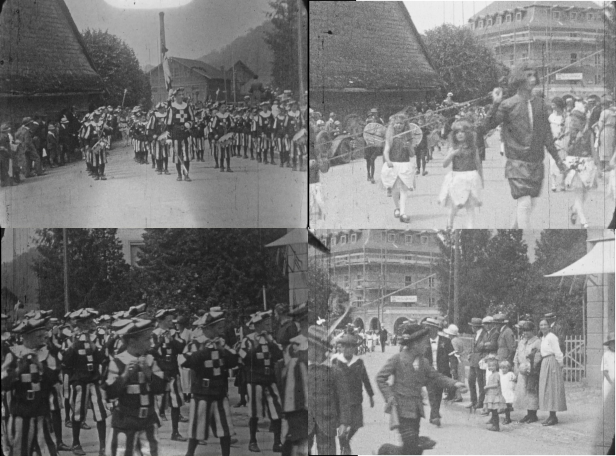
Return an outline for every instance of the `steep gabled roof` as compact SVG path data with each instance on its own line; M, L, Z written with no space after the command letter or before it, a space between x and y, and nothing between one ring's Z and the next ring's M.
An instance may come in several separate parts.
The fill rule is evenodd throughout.
M245 63L240 60L238 60L233 66L226 70L227 74L229 74L233 72L233 68L235 68L242 67L250 77L254 77L256 75Z
M224 79L223 73L218 69L202 61L175 57L169 57L169 60L174 60L183 65L196 71L209 79Z
M0 16L0 60L4 62L0 67L0 95L42 95L72 93L100 93L104 91L104 84L88 54L81 36L63 0L8 0L3 7Z
M312 3L309 19L310 23L310 84L314 89L339 90L352 88L368 90L414 90L438 87L440 79L431 62L426 49L403 2L366 2L322 1Z
M477 13L468 20L470 22L481 16L491 15L499 12L503 12L507 10L512 11L515 9L522 9L531 6L544 6L551 7L574 8L586 8L601 9L602 6L592 1L496 1L491 3Z

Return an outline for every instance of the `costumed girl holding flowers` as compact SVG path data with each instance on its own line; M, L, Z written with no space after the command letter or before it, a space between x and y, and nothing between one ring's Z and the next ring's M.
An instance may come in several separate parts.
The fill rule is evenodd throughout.
M481 160L475 142L475 135L472 124L466 120L462 119L455 122L452 126L452 132L450 138L451 146L448 154L443 163L443 167L447 167L452 162L452 171L447 174L443 183L439 196L439 204L450 207L448 227L452 228L456 215L461 208L465 208L467 216L466 229L474 228L476 214L475 209L481 205L481 191L483 187L483 174Z

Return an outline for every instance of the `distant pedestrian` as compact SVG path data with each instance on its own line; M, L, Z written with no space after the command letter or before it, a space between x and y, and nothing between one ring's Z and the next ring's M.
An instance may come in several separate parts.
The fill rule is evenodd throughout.
M387 341L388 333L386 329L384 328L382 328L380 334L380 341L382 352L385 352L385 348Z
M545 411L549 411L551 416L542 423L545 426L550 426L558 423L556 412L567 410L562 367L564 356L559 346L558 337L551 332L546 319L540 321L540 328L542 332L543 336L541 340L541 353L542 359L539 383L539 409Z

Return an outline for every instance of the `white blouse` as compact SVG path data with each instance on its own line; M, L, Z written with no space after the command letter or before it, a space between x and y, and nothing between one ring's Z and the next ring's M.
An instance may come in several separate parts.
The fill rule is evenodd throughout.
M560 349L557 336L550 332L546 336L541 339L541 356L544 357L551 355L555 355L557 361L562 367L564 356Z

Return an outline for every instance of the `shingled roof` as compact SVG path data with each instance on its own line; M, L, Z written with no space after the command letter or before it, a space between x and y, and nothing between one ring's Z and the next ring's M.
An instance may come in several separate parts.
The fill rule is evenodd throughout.
M224 74L218 69L200 60L196 60L174 57L169 57L169 60L174 60L181 64L194 70L209 79L224 79Z
M375 90L415 90L438 87L440 80L430 61L427 51L407 10L402 2L366 2L322 1L312 3L309 17L310 25L310 83L314 90L327 90L340 91L344 89Z
M70 93L100 93L104 91L104 84L87 52L81 36L72 18L64 0L9 0L4 4L0 18L0 96L15 95L60 95Z

